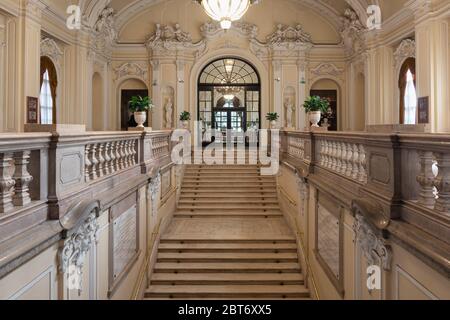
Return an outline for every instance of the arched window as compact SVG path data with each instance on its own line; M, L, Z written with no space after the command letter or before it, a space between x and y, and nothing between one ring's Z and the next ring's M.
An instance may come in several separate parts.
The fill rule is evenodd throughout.
M57 80L57 76L55 67L52 61L47 57L41 57L41 77L40 81L41 85L40 98L40 124L56 124L56 100Z
M408 58L403 64L400 71L399 83L400 97L400 120L401 124L417 124L417 119L416 115L417 113L417 102L416 85L416 81L415 58Z
M41 124L53 124L53 99L51 93L49 75L48 69L44 73L43 78L40 95L40 120Z

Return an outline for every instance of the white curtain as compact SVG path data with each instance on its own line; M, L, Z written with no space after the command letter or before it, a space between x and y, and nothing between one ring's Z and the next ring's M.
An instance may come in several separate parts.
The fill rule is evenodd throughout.
M41 89L40 98L40 106L41 120L41 124L52 124L53 122L53 101L51 93L51 89L50 85L49 74L48 70L46 70L43 77L43 81Z
M405 108L404 117L404 124L416 124L417 97L415 88L413 75L409 69L407 72L407 83L405 92L404 103Z

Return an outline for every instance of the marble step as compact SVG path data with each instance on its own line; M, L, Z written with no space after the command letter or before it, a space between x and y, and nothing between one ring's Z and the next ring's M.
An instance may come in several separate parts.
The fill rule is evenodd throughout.
M205 192L201 193L191 192L182 192L180 196L180 200L186 200L193 199L191 200L199 199L203 199L218 200L231 198L232 199L239 199L243 198L248 199L278 199L277 193L260 193L262 192L256 193L241 193L237 192L233 193L225 193L223 194L219 192L215 193L210 193L212 192L207 193Z
M265 209L264 210L258 209L245 209L247 210L239 209L235 209L211 208L189 208L183 210L179 208L174 214L174 218L181 217L204 217L208 217L215 218L220 217L224 218L229 217L249 217L260 218L279 217L283 217L283 214L278 210L280 209L275 210Z
M250 274L244 273L184 273L180 274L172 273L154 273L151 278L150 285L232 285L304 285L304 277L300 274L287 273L283 274L263 273L254 273Z
M180 199L179 206L192 205L196 207L201 205L212 204L216 205L222 204L226 205L231 204L256 205L278 205L278 200L275 198L263 200L262 199L238 198L229 198L214 200L216 199L206 199L199 197L188 199Z
M275 298L309 298L309 291L302 285L274 285L270 286L264 285L226 285L218 286L198 285L196 286L150 286L145 293L145 298L196 298L200 299L205 298L228 298L232 299L251 298L259 299L260 298L270 299Z
M225 252L205 253L158 253L157 262L176 262L180 263L187 262L214 262L231 263L236 262L259 263L265 263L270 262L274 263L287 262L296 262L298 258L296 253L253 253L255 252L247 253L235 253L237 252L229 253Z
M260 264L239 262L226 264L222 263L175 263L167 262L163 263L159 262L155 264L154 271L156 273L166 273L170 272L175 273L249 273L247 274L256 273L274 273L278 274L289 273L301 273L301 269L298 262L282 263L268 263Z
M227 251L234 252L270 252L274 253L279 252L286 252L297 253L297 245L294 243L197 243L175 242L161 242L159 246L159 252L229 252Z
M218 204L216 203L200 203L198 204L180 204L177 209L181 211L188 210L195 210L199 209L206 210L235 210L239 211L243 209L248 210L255 210L260 212L260 214L265 214L264 210L280 210L279 204L255 204L223 203Z
M193 193L198 194L211 194L215 195L219 194L225 196L232 196L235 194L239 195L244 193L247 195L262 195L269 194L278 195L277 189L268 187L269 188L263 188L259 187L247 188L241 188L219 189L204 189L198 190L198 187L192 188L182 188L181 194L189 194Z
M229 190L234 190L238 188L271 188L275 188L275 183L271 182L252 182L254 183L236 181L224 183L225 182L188 182L184 181L182 185L182 190L192 188L198 188L209 189L209 188Z

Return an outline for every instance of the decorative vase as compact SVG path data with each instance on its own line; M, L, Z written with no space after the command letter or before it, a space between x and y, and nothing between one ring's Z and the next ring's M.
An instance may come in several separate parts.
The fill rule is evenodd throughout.
M321 111L312 111L310 112L309 113L309 119L312 124L313 125L311 126L316 128L320 126L318 125L321 119Z
M270 121L271 130L272 129L276 129L277 125L277 121L275 120L274 120Z
M136 112L135 111L134 116L135 122L139 125L136 127L140 128L144 128L144 123L146 122L147 118L147 112L143 111L145 112Z
M183 120L182 122L181 120L182 128L186 130L189 128L189 121L185 120Z

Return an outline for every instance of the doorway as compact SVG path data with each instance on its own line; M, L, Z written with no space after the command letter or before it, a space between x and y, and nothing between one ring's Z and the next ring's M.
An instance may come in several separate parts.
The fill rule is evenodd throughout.
M227 57L213 61L204 68L200 75L198 85L198 121L202 122L203 130L212 129L222 133L220 137L224 143L226 139L227 130L233 134L244 134L247 130L252 129L259 130L261 126L260 105L261 107L260 94L260 78L254 67L245 61L237 58Z
M143 97L148 96L148 90L140 89L122 89L121 92L121 131L127 131L131 127L136 127L137 125L134 119L134 115L130 112L129 107L129 102L133 96L139 96L139 95ZM149 119L151 118L147 114L147 120L144 124L145 127L148 127Z

